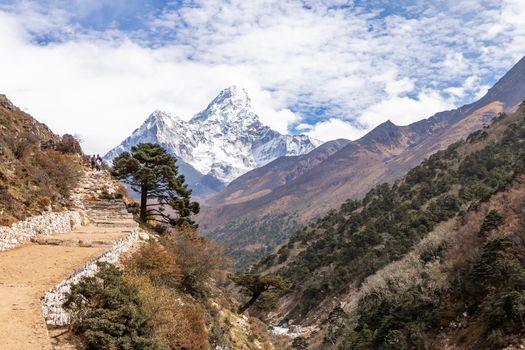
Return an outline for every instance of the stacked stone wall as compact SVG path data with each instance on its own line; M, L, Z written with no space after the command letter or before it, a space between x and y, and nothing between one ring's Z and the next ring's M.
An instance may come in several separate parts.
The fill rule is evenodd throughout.
M70 292L72 285L79 282L84 277L93 276L97 271L97 263L101 262L116 263L121 255L132 247L139 240L139 230L130 233L126 236L115 242L111 249L107 251L99 257L89 262L55 287L47 292L42 299L43 315L48 326L63 326L71 323L71 316L62 306L66 298L66 294Z
M80 212L76 211L65 211L67 212L54 213L50 213L38 216L31 217L25 220L8 227L4 227L0 226L0 251L3 251L17 247L38 235L43 234L49 235L50 234L70 232L76 229L82 225L82 216Z

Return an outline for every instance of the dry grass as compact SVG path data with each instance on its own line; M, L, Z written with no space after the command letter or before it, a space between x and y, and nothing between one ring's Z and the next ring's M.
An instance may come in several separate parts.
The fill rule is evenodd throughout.
M30 116L13 106L4 96L0 95L0 225L10 225L31 215L37 215L51 210L60 211L69 206L69 196L71 191L78 183L82 170L79 154L70 153L79 151L80 147L74 138L68 135L61 138L54 134L44 125L39 123Z
M454 218L439 225L413 248L411 252L404 256L401 260L391 263L373 275L369 276L362 285L355 297L345 308L349 312L354 311L359 303L374 303L383 299L400 296L411 288L418 287L422 290L426 290L430 296L435 291L447 288L447 275L440 270L440 260L425 262L420 258L424 253L436 251L448 241L458 232L454 230L455 220ZM427 279L422 277L427 275Z

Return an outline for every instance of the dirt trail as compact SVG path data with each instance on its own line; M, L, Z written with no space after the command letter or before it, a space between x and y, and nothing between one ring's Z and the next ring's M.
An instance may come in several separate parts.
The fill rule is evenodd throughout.
M51 350L52 346L43 317L40 298L49 290L87 262L102 254L116 240L124 236L137 226L121 201L96 198L106 189L113 185L106 173L88 171L75 195L77 202L83 208L92 222L72 232L47 236L38 236L34 241L8 251L0 252L0 350Z

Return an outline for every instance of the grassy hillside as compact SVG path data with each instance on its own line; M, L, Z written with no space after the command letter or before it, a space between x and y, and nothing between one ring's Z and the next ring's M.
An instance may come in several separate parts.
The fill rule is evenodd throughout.
M69 193L76 184L80 174L80 147L74 138L67 135L62 138L54 134L45 126L13 105L4 95L0 95L0 225L9 225L30 215L35 215L52 210L61 210L69 206Z
M523 195L525 188L525 104L514 115L500 115L491 127L481 130L435 154L394 184L384 184L372 189L361 201L349 200L338 210L330 213L316 223L298 232L274 254L259 262L258 269L277 272L295 284L293 295L286 297L280 312L284 319L307 322L325 318L321 332L310 340L311 348L376 349L442 348L451 344L468 345L477 348L496 348L512 342L523 326L522 320L525 315L525 245L522 233L525 226L522 217L525 206Z

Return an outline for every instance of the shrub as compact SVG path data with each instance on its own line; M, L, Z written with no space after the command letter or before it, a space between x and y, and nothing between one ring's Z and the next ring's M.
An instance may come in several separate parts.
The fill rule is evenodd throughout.
M58 192L62 199L68 199L72 191L77 185L81 175L82 169L77 156L71 155L66 155L54 150L47 150L34 160L34 171L31 176L33 181L41 186L45 190L54 193Z
M201 237L196 236L190 233L182 233L169 236L163 238L162 242L166 249L177 257L177 262L180 268L181 274L181 279L180 286L182 290L196 297L205 297L209 292L209 282L212 277L219 277L223 270L228 266L230 262L223 254L223 248Z
M186 302L182 302L175 291L163 286L153 284L146 276L136 275L131 275L126 277L127 281L138 289L141 302L141 308L148 323L151 329L151 335L155 342L168 349L179 350L177 349L198 350L208 348L207 333L203 316L203 311L199 306Z
M112 349L117 350L126 350L130 349L143 350L151 350L162 349L159 345L151 339L151 329L141 308L141 303L137 288L125 281L120 270L111 264L105 263L98 263L99 272L93 277L83 277L78 284L73 285L65 303L64 307L72 312L74 316L73 329L87 349L98 350Z
M56 144L55 149L56 150L63 153L71 153L81 155L83 154L82 149L78 140L73 136L69 134L65 134L64 136L63 134L61 141Z
M10 148L13 155L17 160L21 160L30 154L36 152L38 149L39 140L37 136L30 132L23 132L23 133L9 137L8 136L5 140L10 144Z
M132 274L139 274L147 276L154 283L171 287L179 287L182 276L181 270L177 263L174 253L169 251L163 246L156 242L151 242L140 247L140 249L132 255L123 260L123 264L127 272L128 271Z
M301 350L306 350L308 347L308 343L305 337L297 337L293 340L292 344L292 348L294 349Z

